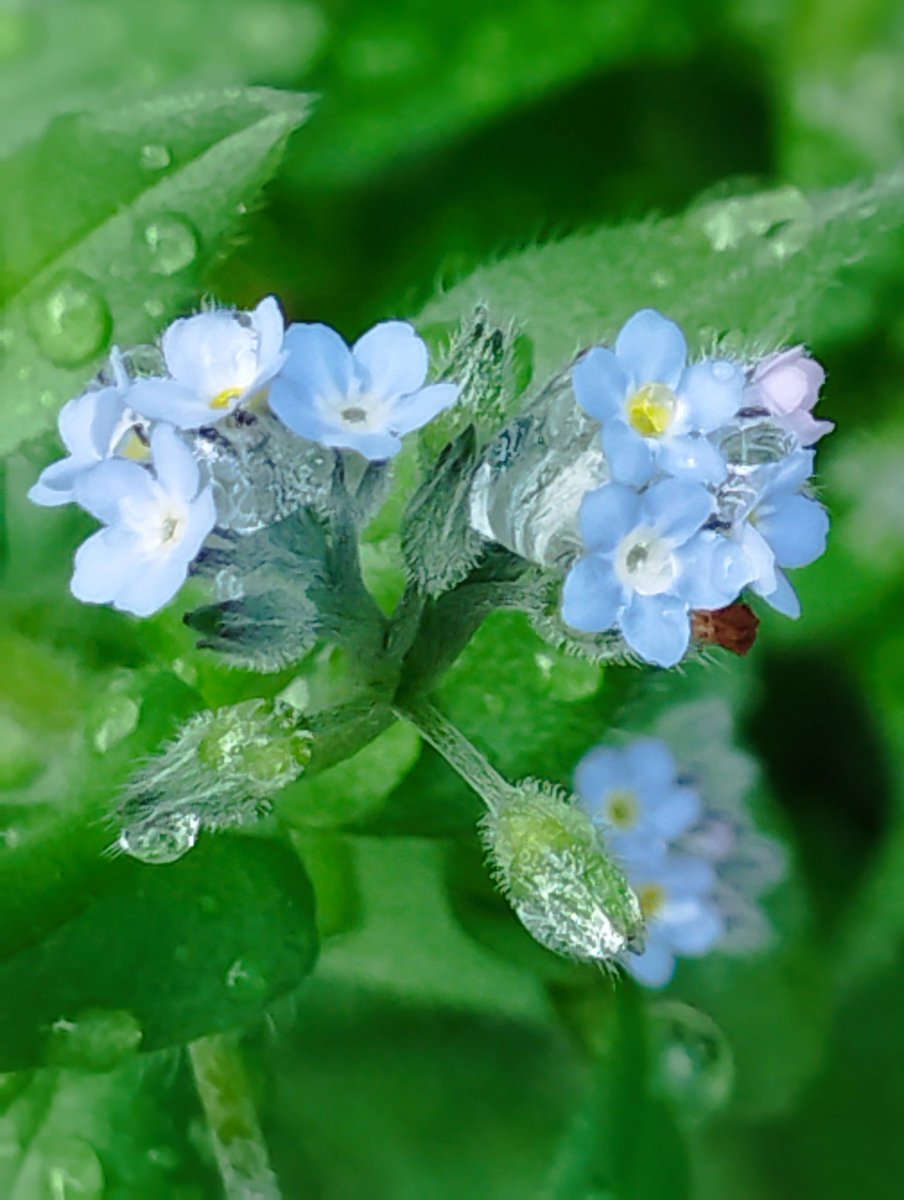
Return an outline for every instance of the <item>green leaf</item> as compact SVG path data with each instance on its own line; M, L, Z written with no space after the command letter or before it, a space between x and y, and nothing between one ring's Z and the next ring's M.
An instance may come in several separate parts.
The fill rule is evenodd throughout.
M252 8L242 0L197 0L189 6L178 0L159 0L151 6L140 0L121 0L112 8L102 0L70 0L62 5L12 4L0 12L0 56L4 62L0 83L0 150L5 151L41 133L50 119L58 113L120 107L140 97L155 95L187 78L195 85L222 86L260 82L290 87L323 43L324 16L312 3L257 0Z
M479 270L429 304L420 316L423 323L456 322L483 301L495 317L515 320L534 345L534 378L539 384L569 361L578 349L614 335L625 318L646 305L657 308L682 323L695 350L711 346L713 340L730 334L729 347L766 346L794 338L823 341L854 333L869 323L877 281L890 272L904 221L904 172L895 172L876 180L807 196L793 188L725 199L693 207L682 216L603 229L523 251Z
M309 100L297 94L255 88L166 96L111 112L58 118L39 141L14 153L0 168L0 221L3 225L6 251L0 273L0 311L4 327L4 378L16 382L8 393L0 442L0 453L7 453L25 439L51 428L58 406L82 388L111 344L129 345L153 339L162 324L196 297L204 270L273 171L289 133L305 119ZM162 152L149 166L148 146Z
M221 836L202 844L178 862L161 868L121 859L107 866L104 890L80 913L40 942L0 964L0 992L4 997L4 1019L0 1033L0 1068L17 1070L40 1063L53 1051L52 1027L63 1021L75 1024L97 1011L131 1014L140 1028L142 1050L178 1045L208 1033L248 1024L258 1018L275 998L296 986L311 969L316 952L313 894L298 857L280 842Z

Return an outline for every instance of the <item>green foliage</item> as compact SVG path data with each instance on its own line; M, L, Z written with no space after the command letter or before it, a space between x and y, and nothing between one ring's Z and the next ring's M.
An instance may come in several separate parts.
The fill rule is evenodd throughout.
M233 89L162 97L103 114L58 117L39 140L16 151L3 163L0 178L0 214L7 246L0 276L0 302L4 325L4 378L14 382L15 392L7 399L0 452L7 453L24 440L50 428L61 402L78 393L111 344L129 345L151 340L164 322L195 299L202 274L274 169L289 133L305 119L308 99L291 92Z

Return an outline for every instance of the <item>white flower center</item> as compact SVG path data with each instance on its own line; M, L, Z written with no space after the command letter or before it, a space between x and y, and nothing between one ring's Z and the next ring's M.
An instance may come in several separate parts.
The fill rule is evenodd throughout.
M671 388L661 383L647 383L637 390L627 402L627 414L630 425L644 437L661 437L668 431L674 420L678 407L678 398Z
M382 398L365 393L353 393L330 405L333 419L346 429L359 433L381 432L386 429L390 414L386 403Z
M639 527L628 534L619 545L615 557L615 568L619 579L624 586L643 595L656 595L666 592L677 576L678 568L672 549L672 543L649 529Z

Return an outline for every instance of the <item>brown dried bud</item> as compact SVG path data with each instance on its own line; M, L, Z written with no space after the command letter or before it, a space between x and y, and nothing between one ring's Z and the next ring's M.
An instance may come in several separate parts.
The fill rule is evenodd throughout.
M755 642L760 619L746 603L735 603L717 610L699 610L692 612L692 637L697 643L718 645L740 656L746 656Z

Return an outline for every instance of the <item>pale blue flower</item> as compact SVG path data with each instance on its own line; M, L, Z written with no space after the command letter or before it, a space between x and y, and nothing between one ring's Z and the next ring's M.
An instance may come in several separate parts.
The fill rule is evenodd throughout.
M78 502L106 526L86 540L76 553L71 589L75 598L92 603L112 603L116 609L147 617L165 605L184 583L190 566L217 520L211 488L203 485L199 468L189 448L171 426L159 424L151 434L152 469L124 459L110 459L75 480L75 496Z
M562 617L568 625L587 633L619 628L629 647L642 659L661 666L674 666L682 657L690 644L690 609L716 609L733 602L751 574L742 546L716 532L703 528L714 512L715 497L702 485L667 478L653 485L641 494L620 484L610 484L587 494L581 505L580 526L587 554L575 563L564 582Z
M741 407L745 378L744 369L730 359L705 359L689 366L687 343L679 326L651 308L632 315L617 337L614 350L595 346L573 368L574 395L585 410L602 424L601 440L613 481L641 487L659 472L692 481L719 484L727 473L723 454L704 436L725 424Z
M77 478L114 454L128 452L137 439L130 436L141 421L127 404L130 382L117 349L111 355L113 382L107 386L93 388L64 405L58 416L59 433L64 445L69 452L68 456L49 465L29 491L28 498L36 504L44 506L59 506L75 500L73 488Z
M324 324L295 324L286 333L287 360L271 388L270 407L289 429L300 436L329 446L353 450L372 460L389 459L401 449L401 436L420 428L456 401L460 388L454 383L440 383L424 386L428 368L428 347L409 323L391 320L374 326L350 348L336 331Z
M164 333L161 345L168 378L141 378L134 383L130 400L133 407L144 416L169 423L183 429L194 429L212 424L231 414L237 407L261 394L284 361L284 322L276 297L266 297L251 313L222 309L204 312L174 321Z
M725 921L716 897L717 877L715 867L705 859L658 846L654 846L622 855L622 865L629 883L637 896L646 922L645 948L641 954L626 954L621 957L622 965L642 984L654 988L664 987L673 976L677 957L702 957L718 946L725 934Z
M681 781L675 759L666 743L658 739L645 738L634 740L624 748L596 747L581 760L575 771L575 784L581 806L601 830L614 851L619 854L663 844L688 831L702 816L702 802L696 790Z
M799 450L778 463L762 466L745 480L746 500L734 527L733 536L744 551L750 566L750 587L778 611L793 618L800 616L800 602L783 569L808 566L825 552L830 519L822 504L800 493L813 471L814 451Z

